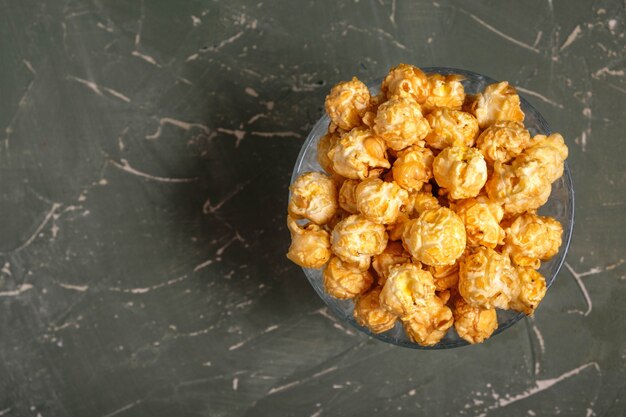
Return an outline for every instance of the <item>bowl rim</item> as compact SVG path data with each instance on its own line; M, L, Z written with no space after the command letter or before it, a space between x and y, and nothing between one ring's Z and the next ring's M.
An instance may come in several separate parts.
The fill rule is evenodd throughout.
M373 333L367 328L355 322L345 319L337 314L334 310L326 301L312 283L306 272L306 268L301 268L310 284L335 317L342 322L347 321L349 325L356 328L367 335L385 343L406 348L421 350L442 350L473 345L459 337L458 341L441 345L437 344L433 346L422 346L414 342L396 340L392 340L384 333ZM559 274L567 256L571 242L575 220L575 190L570 168L567 159L564 163L564 171L563 175L568 196L569 213L565 213L569 223L564 231L566 238L562 243L563 247L563 253L550 277L546 279L546 289L550 288ZM290 180L291 185L296 179L304 161L304 155L311 143L318 136L313 134L322 126L327 126L330 120L327 114L323 113L321 117L311 128L309 133L304 141L296 159ZM418 67L427 74L439 73L443 75L458 74L466 74L483 78L487 84L497 83L498 81L486 75L469 70L452 67L434 67ZM546 135L553 133L549 124L538 110L518 91L518 95L523 106L530 110L541 126ZM498 327L490 337L490 339L507 330L526 316L523 312L519 312L505 324ZM365 83L370 90L378 90L383 77ZM288 195L291 197L291 190Z

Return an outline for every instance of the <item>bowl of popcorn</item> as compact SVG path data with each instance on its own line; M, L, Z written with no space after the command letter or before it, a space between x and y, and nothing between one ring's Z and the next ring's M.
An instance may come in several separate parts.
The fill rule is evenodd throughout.
M291 179L287 224L292 238L287 257L301 267L313 287L335 315L368 335L389 343L411 348L440 349L479 343L501 332L537 309L565 259L573 228L574 192L567 162L568 150L561 134L551 132L545 119L506 81L500 82L470 71L448 68L422 68L400 63L380 81L367 86L355 77L332 87L325 101L326 113L313 128L299 154Z

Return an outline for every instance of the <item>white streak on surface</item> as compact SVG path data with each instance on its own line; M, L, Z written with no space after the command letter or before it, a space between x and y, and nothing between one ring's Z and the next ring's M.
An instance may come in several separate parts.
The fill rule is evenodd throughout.
M252 178L238 185L229 193L221 200L217 203L213 205L210 199L207 200L203 206L203 213L208 214L212 214L216 212L227 202L234 197L240 192L249 184L252 182Z
M595 78L599 78L602 75L606 75L617 76L621 77L625 75L625 73L623 69L616 70L612 70L605 66L605 67L601 68L595 72L592 76Z
M492 26L487 23L475 15L462 9L458 9L463 13L467 15L474 20L489 30L495 33L501 37L523 48L527 49L536 53L541 52L536 48L523 42L516 39L504 33Z
M244 242L245 240L240 236L238 232L236 232L234 236L227 242L221 247L217 249L215 253L218 257L222 255L227 248L233 243L236 241Z
M130 98L119 92L110 88L106 87L102 87L91 81L80 78L69 74L66 78L84 85L95 93L100 96L104 96L103 90L112 96L116 98L126 102L131 102Z
M245 91L245 93L251 96L256 98L260 96L259 95L254 89L250 87L246 87L244 91Z
M309 381L320 377L326 374L336 371L338 369L337 365L329 368L325 369L314 374L309 377L299 380L298 380L270 389L266 395L270 395L284 391Z
M168 117L164 117L159 120L159 126L154 134L148 135L145 138L150 140L159 138L161 135L163 126L167 124L177 127L186 131L196 128L202 130L206 134L210 134L210 129L205 125L198 123L187 122L175 119Z
M584 316L588 316L592 310L592 301L586 288L586 287L582 281L580 276L566 261L564 264L576 282L584 298L585 302L587 306L587 310L585 312L581 312Z
M45 216L43 220L28 239L24 243L14 250L14 252L18 252L24 249L33 243L33 241L37 238L39 234L56 212L57 209L61 207L61 204L57 203L53 203L51 208Z
M215 47L210 47L209 50L213 51L217 51L229 44L234 42L244 34L244 33L245 32L241 31L226 39L221 42Z
M138 401L133 402L122 407L110 413L103 416L101 417L112 417L121 413L141 403L141 400L136 400Z
M210 259L198 265L194 268L193 272L196 272L210 265L214 262L212 259Z
M587 368L593 367L600 373L599 365L595 362L590 362L564 373L556 378L541 380L536 380L536 386L522 393L512 397L500 398L497 404L499 407L503 407L524 399L546 390L559 383L567 379L577 375Z
M233 377L232 383L232 387L234 391L237 391L238 388L238 384L239 380L236 376L234 379Z
M148 287L130 288L125 288L113 287L109 288L110 291L126 293L137 294L144 294L151 291L176 284L186 279L187 279L187 275L183 275L183 276L172 279L165 282L153 285Z
M253 131L249 133L254 136L267 137L292 137L299 138L302 136L301 135L295 132L291 131L287 131L267 132Z
M10 297L17 296L33 288L33 286L29 284L21 284L16 290L0 292L0 297Z
M63 283L59 283L58 285L66 289L75 291L84 292L89 288L87 285L75 285Z
M169 183L187 183L197 181L198 179L197 177L187 178L173 178L156 176L137 170L131 166L126 159L121 159L121 163L111 160L109 160L110 163L121 170L137 176L156 181L160 182Z
M581 33L581 29L580 25L577 25L567 38L560 48L561 52L563 50L573 43L578 37Z
M103 96L103 94L98 85L91 81L86 80L81 78L70 75L69 76L68 74L67 79L78 82L79 83L84 85L97 94L101 96Z
M536 92L522 87L516 86L515 88L520 91L527 94L535 97L547 103L559 108L564 108L564 106L563 105L548 98Z
M102 89L111 95L121 100L126 102L130 102L131 100L130 98L123 94L117 91L107 87L102 87Z
M541 352L545 354L545 342L543 337L536 325L535 326L534 320L531 320L533 330L537 339L539 343Z
M146 54L144 54L136 50L131 53L131 55L139 58L149 63L158 67L160 67L155 58Z
M0 411L0 416L2 416L10 412L11 410L10 406L9 408L8 408L1 410Z
M36 72L33 67L29 60L23 59L23 62L28 69L34 74L36 74ZM1 413L0 415L2 415Z

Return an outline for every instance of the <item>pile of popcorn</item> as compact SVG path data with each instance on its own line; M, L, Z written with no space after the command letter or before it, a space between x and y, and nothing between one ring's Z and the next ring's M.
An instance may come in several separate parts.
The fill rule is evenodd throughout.
M532 136L523 124L524 116L516 90L505 81L487 86L483 92L474 96L466 95L459 75L426 74L416 67L402 63L388 72L376 97L356 77L333 86L324 105L331 121L327 134L318 141L318 163L327 172L306 172L292 183L287 222L292 240L287 257L304 268L323 268L325 292L339 299L354 299L355 321L376 333L389 331L399 319L411 340L423 346L436 345L453 325L458 335L470 343L480 343L491 336L498 325L495 309L511 309L531 315L546 293L546 279L536 270L559 251L563 229L557 220L535 214L550 196L552 182L562 176L568 150L560 134Z

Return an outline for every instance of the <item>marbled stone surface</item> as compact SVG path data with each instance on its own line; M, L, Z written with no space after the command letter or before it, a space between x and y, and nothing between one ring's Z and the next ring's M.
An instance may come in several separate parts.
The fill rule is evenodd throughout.
M625 119L625 3L611 0L473 1L332 1L0 0L0 416L409 416L623 416L625 409L625 307L626 179L623 168ZM349 329L330 315L299 269L284 257L290 239L284 224L289 177L302 141L321 113L324 95L334 82L356 75L367 82L401 61L424 66L459 66L512 82L567 139L576 191L576 226L567 262L536 315L482 345L436 352L416 351L388 346Z

